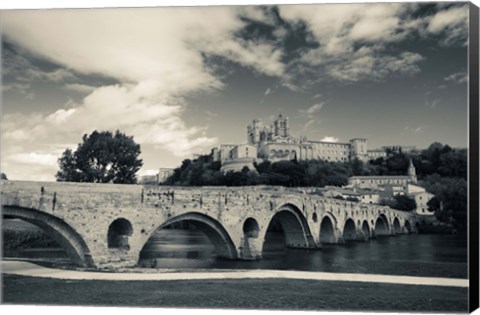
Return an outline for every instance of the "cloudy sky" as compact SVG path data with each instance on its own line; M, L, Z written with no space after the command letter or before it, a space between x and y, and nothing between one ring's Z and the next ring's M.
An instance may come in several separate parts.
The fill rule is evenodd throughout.
M121 130L141 144L144 163L143 175L161 167L175 167L184 159L196 153L208 153L212 147L225 143L246 143L246 127L255 117L267 121L280 113L290 117L292 134L314 140L346 141L355 137L367 137L369 149L389 144L415 145L422 148L437 140L458 148L467 146L467 70L468 5L460 3L385 4L349 4L126 9L14 10L1 12L2 34L2 89L3 95L1 131L2 140L1 167L10 179L35 180L53 180L57 169L57 159L67 147L75 149L83 134L98 130Z

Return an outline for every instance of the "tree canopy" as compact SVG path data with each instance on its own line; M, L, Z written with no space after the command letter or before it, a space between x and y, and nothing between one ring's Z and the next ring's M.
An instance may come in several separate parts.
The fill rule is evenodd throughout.
M246 166L240 171L229 171L224 173L220 169L221 166L219 162L213 162L210 156L205 155L193 160L188 159L183 161L181 166L175 170L173 174L164 184L169 185L196 186L216 186L220 185L231 186L258 185L277 185L289 187L306 186L313 186L322 187L326 185L346 185L349 177L353 175L350 164L339 162L331 162L316 160L308 161L281 161L273 163L266 161L258 164L254 164L255 169L250 169Z
M428 204L430 211L434 211L436 216L440 221L451 224L461 231L467 231L468 207L467 197L468 195L468 185L466 179L459 177L443 177L436 173L432 175L427 176L422 183L428 192L429 191L436 196L430 200Z
M381 204L386 205L394 209L405 211L412 211L416 209L417 205L415 199L405 195L396 195L390 200L382 200Z
M140 145L135 143L132 136L127 136L118 130L113 134L108 131L97 132L96 130L89 135L85 134L82 139L83 142L79 144L75 152L70 149L66 149L58 160L60 169L56 175L57 181L77 182L113 183L130 184L136 183L136 174L143 164L142 160L137 157L141 154Z

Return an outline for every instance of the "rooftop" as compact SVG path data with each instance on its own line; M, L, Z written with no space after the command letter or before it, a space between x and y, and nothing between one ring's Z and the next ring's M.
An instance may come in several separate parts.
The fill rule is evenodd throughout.
M350 179L410 179L410 176L402 175L379 175L377 176L354 176L348 178Z

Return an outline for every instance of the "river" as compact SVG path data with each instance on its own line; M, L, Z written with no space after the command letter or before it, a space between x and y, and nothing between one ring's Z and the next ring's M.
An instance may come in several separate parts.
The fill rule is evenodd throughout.
M146 268L205 269L270 269L381 274L441 277L467 278L467 241L452 235L422 235L416 234L381 237L364 242L351 242L341 245L325 245L320 249L292 249L283 247L283 234L279 232L269 232L264 250L263 259L256 261L239 261L216 258L213 246L201 232L188 230L174 229L164 229L157 232L146 244L140 256L139 267ZM20 257L55 262L66 262L66 254L62 249L43 248L27 248L22 250L12 251L5 251L5 257Z

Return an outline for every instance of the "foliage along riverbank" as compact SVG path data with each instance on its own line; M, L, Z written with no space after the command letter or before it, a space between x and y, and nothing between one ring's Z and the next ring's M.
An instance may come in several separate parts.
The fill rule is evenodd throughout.
M45 233L43 231L34 229L30 230L22 229L15 230L15 229L8 228L3 230L3 247L4 251L13 250L19 250L29 248L61 248L60 244L50 237Z

